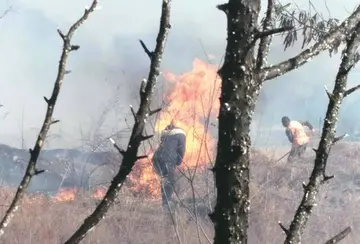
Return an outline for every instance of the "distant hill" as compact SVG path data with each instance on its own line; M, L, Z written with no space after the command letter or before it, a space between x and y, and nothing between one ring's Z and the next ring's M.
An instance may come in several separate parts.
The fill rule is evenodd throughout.
M55 149L51 150L43 150L40 155L37 165L38 169L47 171L34 177L30 184L28 192L56 192L59 187L79 187L88 188L92 185L111 180L113 170L117 168L121 161L119 155L113 152L90 152L74 149ZM0 184L8 186L17 186L20 182L24 174L30 156L29 151L11 147L0 143Z

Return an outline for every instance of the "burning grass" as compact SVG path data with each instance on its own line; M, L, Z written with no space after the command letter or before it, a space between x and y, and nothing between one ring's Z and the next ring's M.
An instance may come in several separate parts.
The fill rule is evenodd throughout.
M207 243L207 239L212 239L213 232L212 225L207 216L214 206L215 196L213 177L209 169L215 155L215 134L211 130L212 121L217 116L218 104L219 81L216 74L216 68L196 59L193 64L193 70L180 76L167 73L165 77L172 87L164 98L169 103L165 110L161 112L153 129L158 132L175 119L176 124L184 129L187 135L186 155L181 170L189 176L189 172L197 172L192 186L185 177L179 173L181 190L178 195L180 204L176 217L178 232L183 243L199 243L198 229L200 233L201 243ZM260 148L252 153L251 168L251 206L249 236L249 243L276 243L283 242L284 236L278 225L278 220L288 226L303 193L301 182L307 181L313 166L314 156L310 148L305 160L294 165L287 165L282 162L276 162L289 148ZM165 218L160 207L160 191L159 180L153 170L150 160L145 159L137 162L117 201L105 218L85 239L82 243L88 244L93 243L121 244L134 243L173 243L177 242L173 225L169 218ZM360 237L360 217L355 213L360 206L360 169L357 163L360 156L360 144L341 142L332 150L329 160L328 173L338 176L323 187L319 206L312 215L304 236L304 243L314 244L323 242L350 224L354 230L342 243L355 243ZM3 237L4 243L36 243L40 244L61 243L67 239L88 214L92 212L98 202L105 194L106 188L96 187L91 193L69 188L61 189L56 196L48 197L41 195L26 195L21 207L19 217L13 221ZM1 214L3 214L13 195L14 189L0 188L0 198L2 203ZM150 159L157 145L156 141L146 150ZM197 228L194 219L195 207L199 217L198 222L201 228Z
M3 243L14 243L29 244L33 243L44 244L51 244L62 243L94 208L97 202L88 193L78 192L76 198L72 201L57 201L52 197L36 194L30 194L26 195L19 211L18 218L15 218L3 237ZM149 202L139 198L135 198L123 191L120 198L105 218L82 243L88 244L99 243L115 244L122 243L174 243L175 239L173 228L169 219L164 218L159 204ZM194 229L195 225L182 210L177 217L181 238L187 243L195 243L197 237L192 233ZM0 198L3 205L0 213L3 214L7 204L9 204L13 195L13 189L1 187L0 192ZM208 230L211 233L210 223L204 221L203 228ZM74 191L64 191L68 194Z
M197 170L204 170L213 159L215 154L216 141L210 130L209 126L216 117L220 106L219 102L220 80L217 74L217 68L198 59L193 60L193 69L185 74L177 75L167 72L164 77L166 82L170 87L163 99L167 104L166 108L160 112L155 124L152 129L159 135L164 128L172 122L177 126L183 129L186 134L186 151L183 162L181 166L182 170L192 171ZM137 163L132 174L128 177L132 183L132 188L134 192L142 191L142 193L153 199L159 199L160 195L159 186L159 180L152 170L152 165L149 159L144 159ZM150 147L145 150L150 159L158 145L158 140L155 140Z
M283 163L274 164L274 159L259 151L254 152L252 157L251 208L249 235L250 243L281 243L285 237L278 226L278 221L282 221L286 226L291 219L302 195L301 183L307 180L312 168L313 154L309 149L306 159L301 164L290 166ZM323 187L319 205L314 212L304 235L304 243L314 244L321 243L348 225L352 226L354 230L342 243L355 243L360 237L360 218L357 212L360 206L360 172L357 163L360 153L360 144L342 142L335 146L329 159L329 173L337 176L327 185ZM64 189L55 197L46 196L39 194L27 194L23 202L18 216L7 230L3 239L4 243L19 243L23 244L32 243L62 243L94 208L98 200L94 197L101 195L105 189L99 188L90 193L86 192L76 191L75 197L69 197L75 190ZM163 215L160 202L140 194L135 197L131 189L124 187L119 198L106 217L83 242L84 244L97 243L115 244L120 243L176 243L174 228L171 221ZM188 182L183 177L181 181L182 188L181 199L187 209L180 207L177 216L177 226L183 243L199 243L195 223L191 216L193 203ZM204 171L199 171L195 180L196 199L199 221L203 230L210 240L212 237L212 225L206 215L209 205L214 199L212 184ZM2 187L0 191L0 197L2 204L1 215L10 202L14 189ZM279 152L268 152L269 156L275 154L277 160ZM206 239L201 232L202 243L207 243Z

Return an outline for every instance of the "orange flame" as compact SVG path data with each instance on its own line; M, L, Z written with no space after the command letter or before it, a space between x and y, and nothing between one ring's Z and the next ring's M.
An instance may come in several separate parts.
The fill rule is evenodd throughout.
M209 119L214 119L217 115L220 107L219 98L220 87L221 81L217 74L217 68L198 59L193 60L193 70L182 75L177 75L170 73L165 73L165 81L171 83L172 89L166 94L165 99L169 104L160 114L155 126L155 132L160 133L166 126L172 122L177 126L183 129L186 134L186 152L184 158L184 162L181 167L188 169L204 169L214 156L215 143L211 134L207 131L206 124L210 124ZM154 173L151 162L152 154L156 148L155 146L148 151L149 159L141 160L137 163L129 178L131 184L130 189L138 194L145 195L153 199L158 199L160 195L160 188L158 176Z
M53 197L52 198L53 201L58 202L68 202L73 201L77 198L76 197L78 190L75 188L61 188L57 194ZM103 199L106 194L107 190L106 188L102 187L97 187L94 192L95 193L91 194L91 198L94 199L100 200Z
M53 200L59 202L63 202L74 201L76 197L77 189L75 188L61 188L57 195L53 197Z

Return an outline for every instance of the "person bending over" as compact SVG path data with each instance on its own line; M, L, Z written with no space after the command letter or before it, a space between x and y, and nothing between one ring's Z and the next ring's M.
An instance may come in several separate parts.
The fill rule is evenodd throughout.
M302 157L306 150L310 139L310 137L306 132L304 126L308 127L313 132L315 131L313 126L312 125L312 124L307 121L299 121L291 120L289 117L285 116L281 119L282 124L286 129L285 128L285 133L289 141L292 145L287 161L289 163L293 162L297 159Z

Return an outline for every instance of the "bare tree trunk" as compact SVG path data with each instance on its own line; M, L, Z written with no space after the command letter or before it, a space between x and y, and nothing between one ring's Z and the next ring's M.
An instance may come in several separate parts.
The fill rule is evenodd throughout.
M250 205L249 198L249 159L251 142L250 137L250 126L259 89L254 83L253 70L253 45L255 29L257 24L261 1L257 0L251 1L231 0L226 4L217 7L226 13L227 17L227 22L228 40L225 58L222 68L218 72L222 80L220 103L219 122L218 148L214 170L216 182L217 194L217 202L213 218L215 226L214 244L237 243L247 243L248 215Z
M227 19L227 45L224 63L222 67L218 72L222 80L219 117L219 123L218 148L215 165L213 170L215 175L217 192L217 202L214 213L210 215L215 225L215 232L214 243L247 243L248 217L250 207L249 192L249 172L251 140L250 135L250 125L261 86L265 78L262 72L263 66L266 62L271 40L271 35L293 29L291 26L272 29L273 20L272 18L273 4L272 0L268 0L268 8L262 30L258 30L258 18L261 4L260 0L249 1L235 0L229 0L228 4L218 5L219 9L225 12ZM260 39L259 51L256 60L254 56L254 47L258 39Z

